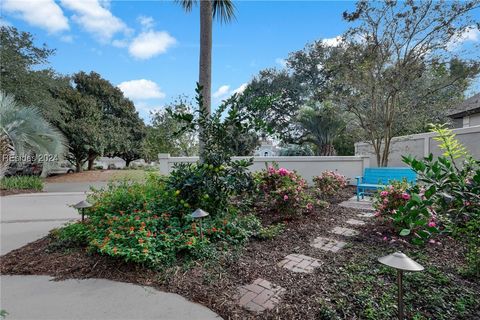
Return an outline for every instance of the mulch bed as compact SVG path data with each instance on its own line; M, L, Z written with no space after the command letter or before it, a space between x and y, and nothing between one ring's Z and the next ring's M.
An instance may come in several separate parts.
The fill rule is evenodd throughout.
M0 189L0 196L4 196L20 194L32 193L36 193L43 192L35 189L18 189L10 190Z
M361 227L350 227L361 231L359 236L347 239L328 232L335 226L348 226L345 221L356 216L360 211L341 207L334 203L328 208L286 224L285 232L273 239L264 241L252 240L240 251L227 254L218 262L208 264L198 263L188 268L171 268L158 272L139 266L96 254L91 254L82 249L54 251L48 248L53 239L46 237L13 251L2 257L0 264L0 274L27 275L31 274L52 276L59 280L70 278L102 278L151 286L164 291L173 292L206 306L216 312L225 319L321 319L319 301L328 299L343 276L342 267L354 261L364 261L367 256L390 253L396 250L411 250L411 245L398 241L392 243L382 239L391 232L386 225L372 225L372 221ZM252 313L238 306L234 298L238 287L252 282L258 278L263 278L286 289L282 301L275 309L259 314ZM431 259L430 263L448 272L455 269L463 260L461 248L453 240L441 245L429 245L423 250ZM275 265L287 255L292 253L299 253L321 260L321 266L312 274L293 273ZM318 236L323 236L348 242L347 246L337 253L325 252L310 246L311 241ZM352 196L353 189L347 189L333 202L338 202ZM480 293L480 284L472 282L466 285L475 287ZM359 317L345 316L345 319L359 319Z

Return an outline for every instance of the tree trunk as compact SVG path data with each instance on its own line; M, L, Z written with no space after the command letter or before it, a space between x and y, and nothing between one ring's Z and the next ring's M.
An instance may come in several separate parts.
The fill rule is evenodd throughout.
M128 159L125 160L126 164L126 167L130 167L129 166L132 160Z
M76 172L78 173L83 171L83 162L79 160L76 160Z
M322 156L334 156L337 154L335 149L333 145L334 144L323 144L320 146L319 155Z
M87 170L91 170L93 169L94 161L97 158L98 154L93 152L94 151L89 151L88 158L88 163Z
M94 163L94 159L89 159L88 162L88 170L92 170L93 168Z
M211 110L211 71L212 61L211 63L212 49L212 0L200 1L200 46L199 69L199 83L202 88L203 102L206 113L209 117ZM200 128L200 136L199 153L201 157L204 150L204 142L202 138L202 128Z

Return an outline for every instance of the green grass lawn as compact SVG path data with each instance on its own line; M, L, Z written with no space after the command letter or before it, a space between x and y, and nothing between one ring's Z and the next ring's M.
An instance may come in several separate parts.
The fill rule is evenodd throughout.
M139 182L144 181L146 177L148 172L143 170L135 170L131 169L133 170L118 170L117 172L113 173L110 179L110 180L114 181L115 180L122 180L126 179L131 181L135 181Z

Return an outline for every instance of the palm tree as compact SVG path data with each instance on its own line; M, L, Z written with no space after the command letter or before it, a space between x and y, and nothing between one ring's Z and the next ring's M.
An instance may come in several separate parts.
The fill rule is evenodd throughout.
M235 18L235 6L231 0L198 0L200 3L200 46L199 69L199 84L202 88L203 104L204 110L207 116L211 114L211 71L212 63L211 59L212 53L212 21L216 16L222 22L229 22ZM197 0L176 0L183 7L185 11L190 12L192 8L197 2ZM203 146L202 140L200 143L200 153L202 152Z
M20 156L31 153L38 155L52 155L62 159L67 150L66 140L59 130L58 130L45 120L38 109L34 107L25 107L16 103L13 96L7 95L0 91L0 178L4 176L5 171L10 162L10 156L13 154ZM43 174L46 174L50 162L44 162L44 167Z
M336 155L336 151L333 145L334 140L345 130L346 124L338 110L329 102L325 102L321 104L315 103L312 105L304 106L299 112L297 120L304 132L303 136L300 140L314 144L316 148L317 155L322 156L332 156Z

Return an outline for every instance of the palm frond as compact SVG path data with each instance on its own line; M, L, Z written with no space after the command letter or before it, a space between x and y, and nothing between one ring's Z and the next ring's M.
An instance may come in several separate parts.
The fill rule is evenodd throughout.
M57 155L60 160L67 153L67 141L60 131L45 120L38 109L34 107L25 107L17 104L12 96L0 92L0 130L2 135L2 139L6 139L11 147L17 155L24 155L29 153L42 154Z
M192 10L194 3L195 5L197 1L195 0L175 0L175 2L179 3L184 9L185 11L190 12Z
M214 0L212 1L213 7L213 16L214 18L218 17L220 21L220 22L225 23L231 22L232 20L236 19L235 14L236 7L235 6L232 0Z

